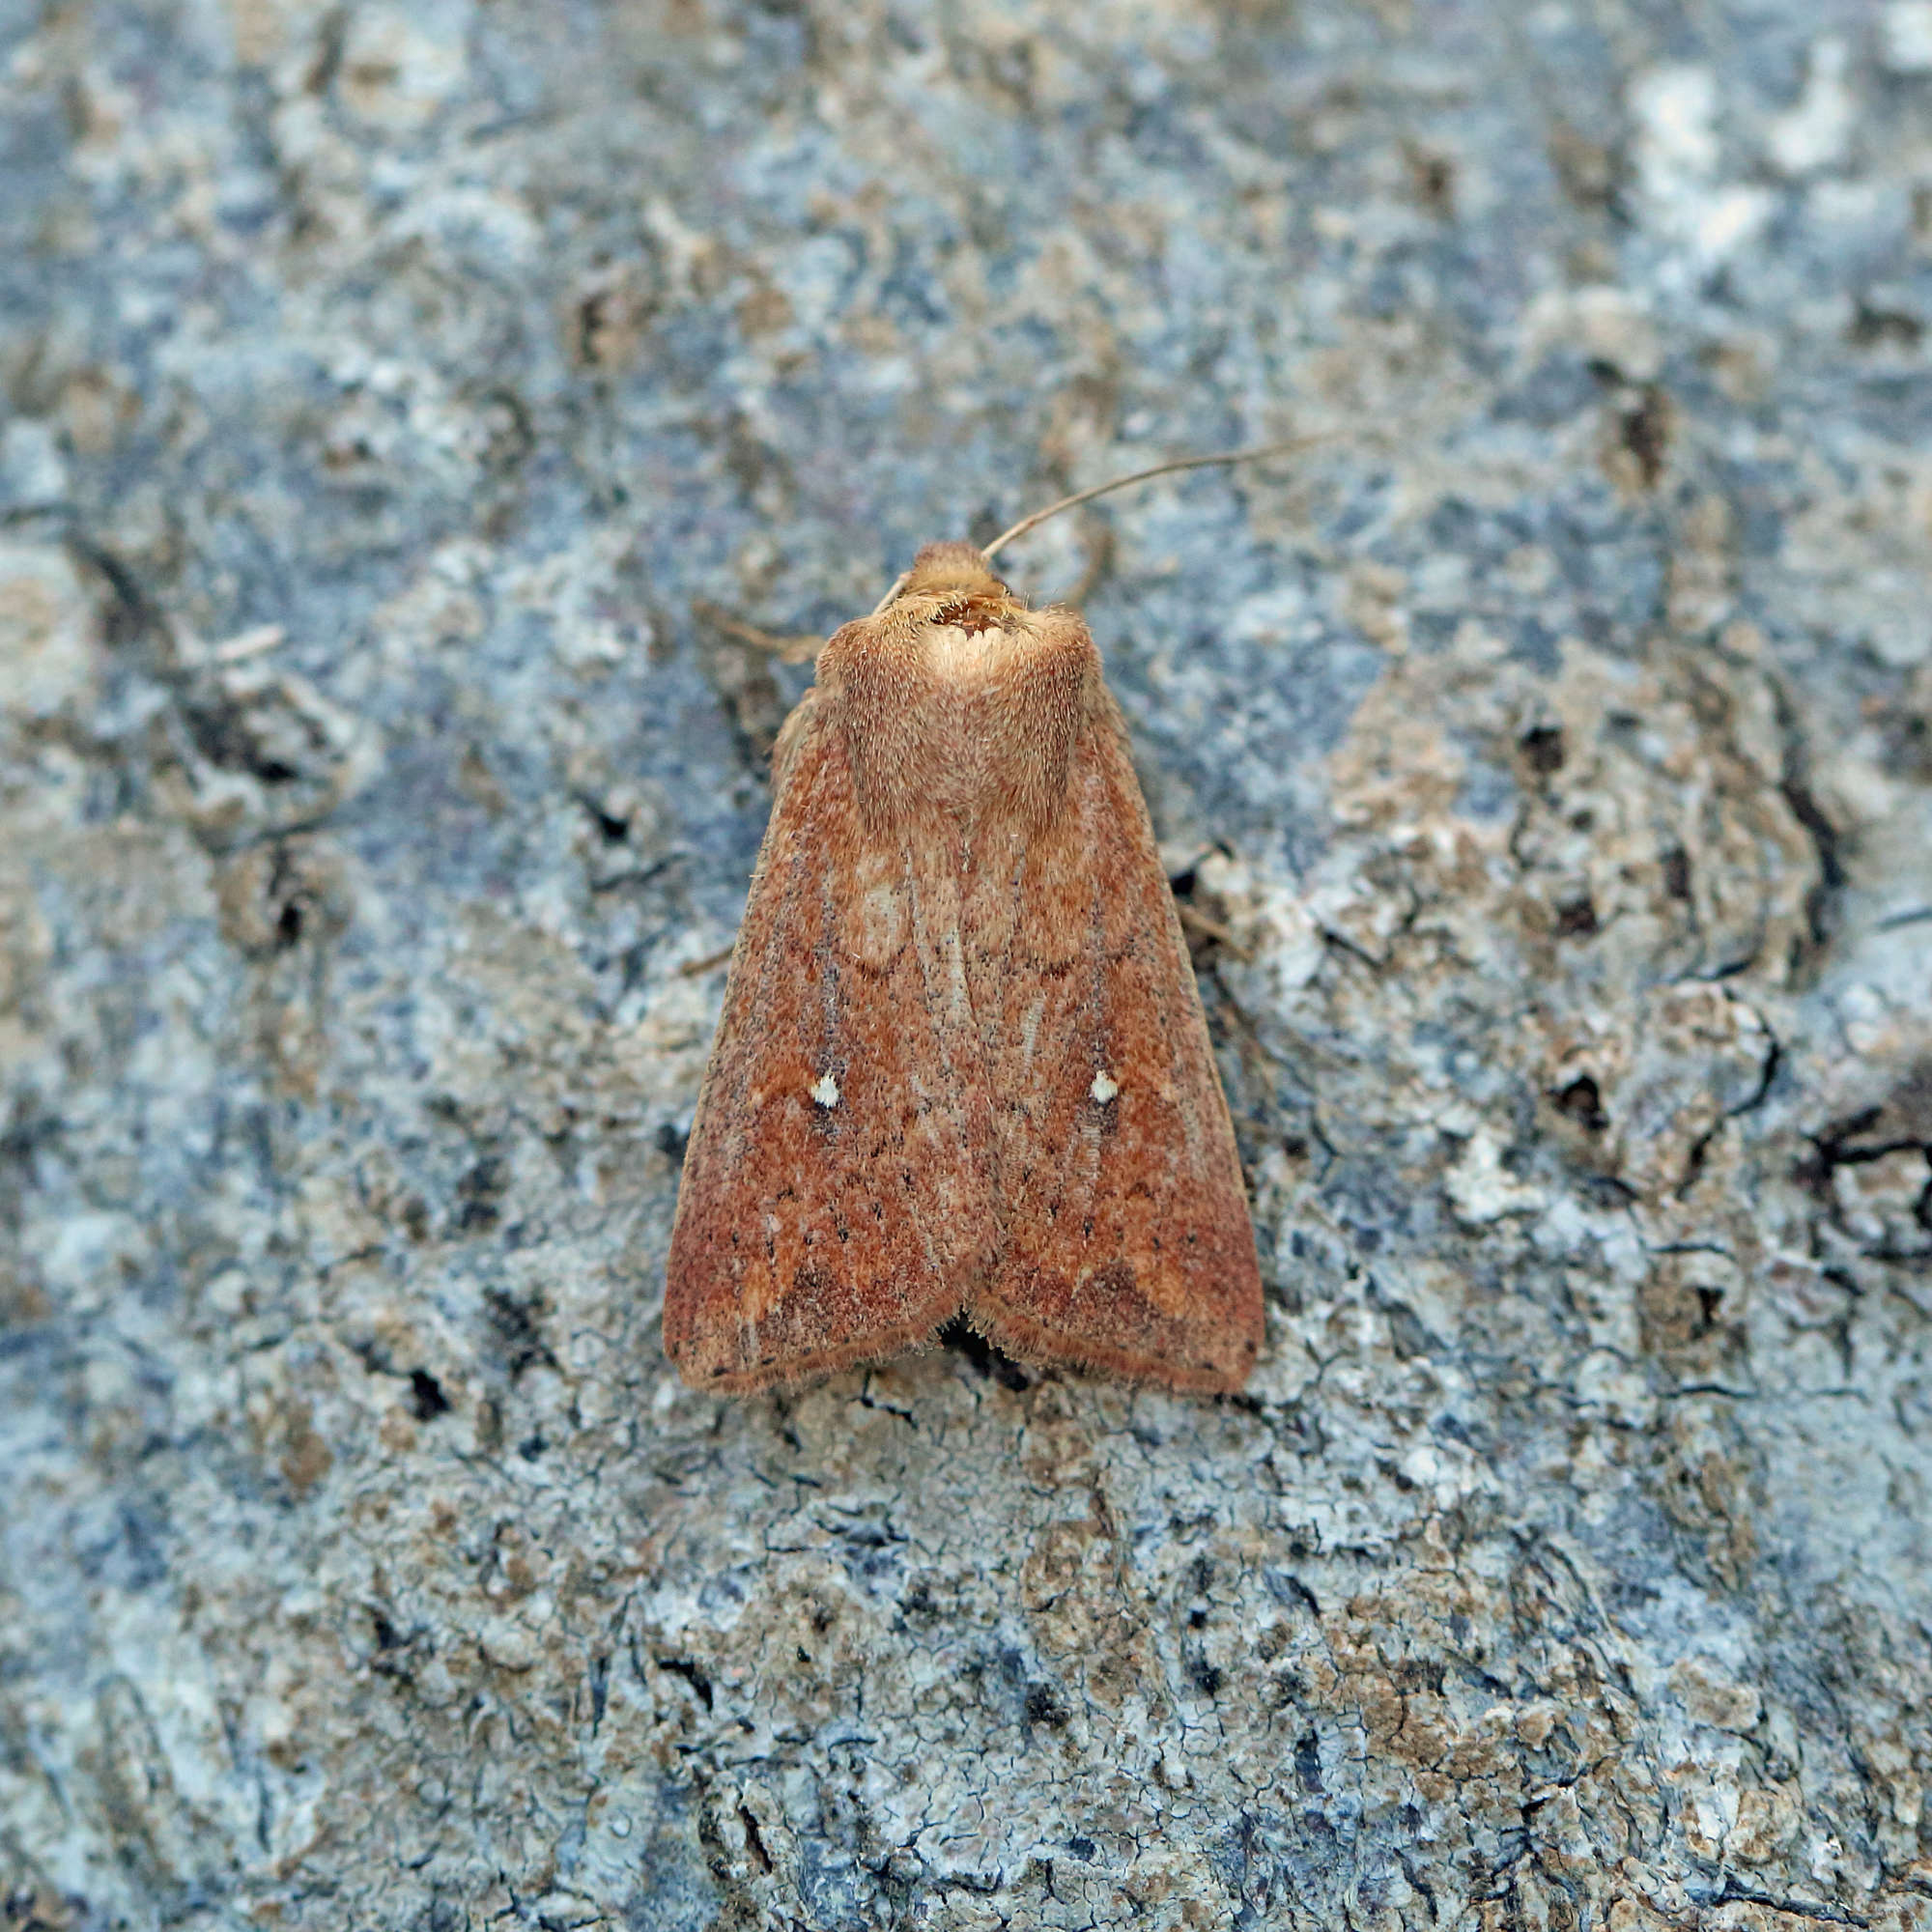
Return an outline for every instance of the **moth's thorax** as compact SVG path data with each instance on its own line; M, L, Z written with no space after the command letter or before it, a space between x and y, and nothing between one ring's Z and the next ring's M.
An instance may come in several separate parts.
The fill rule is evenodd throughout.
M1005 625L996 623L965 624L935 622L926 625L921 638L926 666L933 677L963 695L992 683L1012 666L1016 649L1023 650L1026 643Z
M993 575L981 554L967 544L929 545L876 612L842 629L819 657L819 679L827 722L839 730L852 762L858 802L867 820L884 827L942 814L970 838L997 820L1035 827L1050 820L1065 790L1068 754L1075 731L1104 699L1097 657L1079 616L1062 608L1032 611Z

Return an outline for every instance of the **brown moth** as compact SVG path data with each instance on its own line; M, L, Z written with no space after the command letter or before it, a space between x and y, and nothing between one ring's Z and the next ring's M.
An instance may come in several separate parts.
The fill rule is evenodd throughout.
M742 1393L923 1347L956 1315L1015 1358L1207 1392L1240 1388L1264 1337L1263 1292L1242 1175L1181 928L1097 649L1077 611L1029 609L990 568L991 554L1036 522L1097 490L1038 512L990 545L929 543L871 614L842 627L818 654L815 683L786 721L774 751L774 805L730 966L723 1015L688 1145L668 1265L663 1335L668 1353L693 1387Z

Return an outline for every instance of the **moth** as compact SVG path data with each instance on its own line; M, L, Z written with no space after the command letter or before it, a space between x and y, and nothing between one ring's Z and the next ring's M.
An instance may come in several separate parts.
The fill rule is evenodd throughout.
M663 1326L666 1351L694 1387L742 1394L924 1347L957 1316L1013 1358L1198 1391L1235 1391L1247 1379L1264 1336L1263 1293L1243 1179L1187 950L1116 704L1088 627L1071 608L1030 609L991 568L999 547L1096 489L1038 511L989 545L928 543L871 613L836 632L774 748L774 804L730 965L723 1014L689 1138L668 1263ZM1120 482L1255 452L1161 466Z

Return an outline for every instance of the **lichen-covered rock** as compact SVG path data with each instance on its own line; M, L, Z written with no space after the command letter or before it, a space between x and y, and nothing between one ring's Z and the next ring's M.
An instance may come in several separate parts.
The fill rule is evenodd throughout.
M0 14L0 1918L18 1927L1069 1927L1913 1928L1932 1915L1932 14L1922 2L1598 5L506 5L89 4ZM990 534L1046 497L1178 451L1340 431L1295 463L1166 481L1045 527L1011 561L1029 591L1079 594L1109 661L1189 924L1253 1192L1270 1298L1268 1350L1245 1398L1208 1403L1020 1372L974 1343L738 1406L686 1392L662 1360L657 1311L679 1159L765 803L763 753L807 676L797 641L870 606L922 539Z

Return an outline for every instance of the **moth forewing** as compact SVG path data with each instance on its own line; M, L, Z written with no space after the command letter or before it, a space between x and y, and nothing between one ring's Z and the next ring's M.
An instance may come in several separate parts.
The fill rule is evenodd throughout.
M730 969L723 1015L690 1137L668 1265L664 1323L667 1351L693 1385L738 1392L803 1379L923 1344L953 1314L996 1249L985 1110L973 1104L975 1071L936 1012L926 950L916 944L912 868L907 851L867 827L848 756L852 724L836 691L801 707L781 737L782 774Z
M1009 957L987 977L993 1016L984 1031L996 1102L996 1152L1006 1213L1001 1266L968 1315L1009 1353L1188 1388L1236 1389L1246 1379L1263 1339L1262 1291L1242 1175L1187 952L1114 706L1105 701L1074 741L1061 813L1028 859Z

